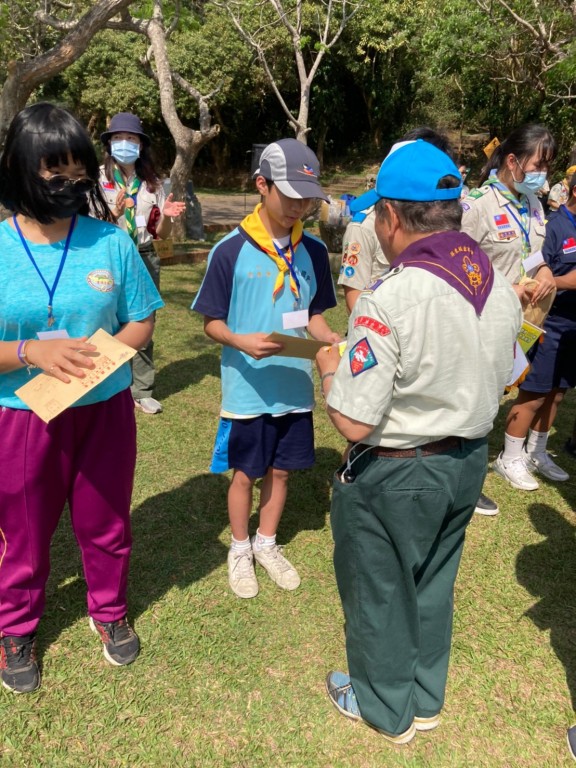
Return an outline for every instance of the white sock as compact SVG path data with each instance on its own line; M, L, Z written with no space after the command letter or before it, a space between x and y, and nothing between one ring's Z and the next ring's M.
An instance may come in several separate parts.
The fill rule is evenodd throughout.
M274 547L276 543L276 535L270 536L263 536L257 529L256 536L254 537L253 548L258 551L264 548Z
M521 457L522 453L522 449L525 441L525 437L514 437L505 432L504 439L504 449L502 455L502 459L505 464L509 463L515 459Z
M531 430L528 439L526 449L527 453L532 456L545 453L546 452L547 442L549 436L549 432L538 432L534 430Z
M251 550L251 543L249 537L244 540L237 540L232 536L231 546L231 550L237 552L246 552Z

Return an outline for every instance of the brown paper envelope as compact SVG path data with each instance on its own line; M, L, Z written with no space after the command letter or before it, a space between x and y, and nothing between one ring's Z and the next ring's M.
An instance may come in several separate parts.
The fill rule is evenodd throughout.
M86 371L83 379L72 377L70 383L65 383L45 373L38 374L29 382L14 392L38 416L47 423L73 404L105 379L136 354L136 350L116 339L100 328L87 341L96 346L96 351L90 354L96 365L94 369Z

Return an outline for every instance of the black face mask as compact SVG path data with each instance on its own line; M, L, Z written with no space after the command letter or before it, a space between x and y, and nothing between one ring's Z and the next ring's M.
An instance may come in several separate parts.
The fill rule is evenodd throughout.
M65 219L77 214L81 209L88 206L87 192L95 186L91 179L72 180L61 176L54 176L49 179L40 178L40 183L44 194L46 213L51 219Z

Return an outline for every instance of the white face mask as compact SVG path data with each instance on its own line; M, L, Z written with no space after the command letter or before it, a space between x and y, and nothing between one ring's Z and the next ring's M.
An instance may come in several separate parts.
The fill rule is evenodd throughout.
M122 164L134 164L139 157L140 153L140 144L126 140L117 140L115 141L111 141L111 155L116 161Z

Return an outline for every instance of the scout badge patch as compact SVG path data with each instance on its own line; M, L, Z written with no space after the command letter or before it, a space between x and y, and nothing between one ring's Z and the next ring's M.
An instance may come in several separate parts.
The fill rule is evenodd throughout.
M350 366L351 372L354 377L377 365L377 360L367 338L365 337L353 346L349 353Z

